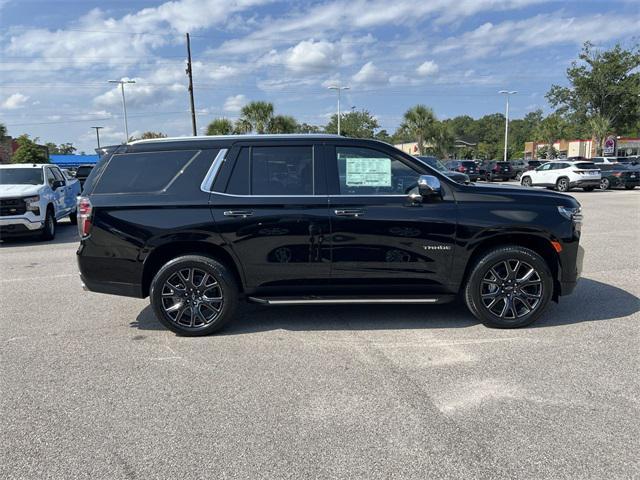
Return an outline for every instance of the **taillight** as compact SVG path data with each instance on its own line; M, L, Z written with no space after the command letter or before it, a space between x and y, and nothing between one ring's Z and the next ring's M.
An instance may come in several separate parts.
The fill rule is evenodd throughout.
M86 238L90 235L92 226L91 220L92 210L92 206L90 201L88 197L80 197L78 200L77 209L78 231L81 238L82 239Z

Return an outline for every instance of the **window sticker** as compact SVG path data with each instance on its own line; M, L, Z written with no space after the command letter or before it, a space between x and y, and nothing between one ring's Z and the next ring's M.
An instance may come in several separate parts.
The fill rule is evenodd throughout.
M388 158L346 158L346 185L357 187L391 187L391 160Z

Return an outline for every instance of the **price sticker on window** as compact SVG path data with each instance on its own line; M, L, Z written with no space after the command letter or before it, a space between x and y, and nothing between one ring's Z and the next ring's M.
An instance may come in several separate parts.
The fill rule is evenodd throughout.
M346 185L356 187L391 187L391 160L388 158L346 158Z

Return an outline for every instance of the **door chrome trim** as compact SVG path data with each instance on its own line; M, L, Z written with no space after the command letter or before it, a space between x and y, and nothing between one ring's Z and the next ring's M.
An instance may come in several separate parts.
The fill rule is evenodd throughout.
M201 184L200 189L205 193L216 193L211 190L214 181L223 163L227 153L229 149L220 149L218 153L214 159Z
M290 299L282 300L264 299L256 297L249 297L249 300L260 303L274 305L290 305L305 304L309 305L314 304L410 304L433 303L437 303L439 299L435 298L413 299L391 298L367 299Z

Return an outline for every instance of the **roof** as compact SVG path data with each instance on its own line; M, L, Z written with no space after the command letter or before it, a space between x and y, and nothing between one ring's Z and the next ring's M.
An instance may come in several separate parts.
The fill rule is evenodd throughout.
M179 142L207 141L216 140L234 140L238 141L266 139L304 139L309 138L320 139L325 138L330 139L341 138L345 138L345 137L333 134L259 134L255 135L229 135L207 136L196 136L174 137L157 138L149 139L137 140L128 143L131 145L150 143Z
M49 164L28 163L11 163L9 164L0 164L0 168L41 168Z
M99 158L98 155L50 155L50 162L61 167L76 167L80 165L91 164L96 164Z

